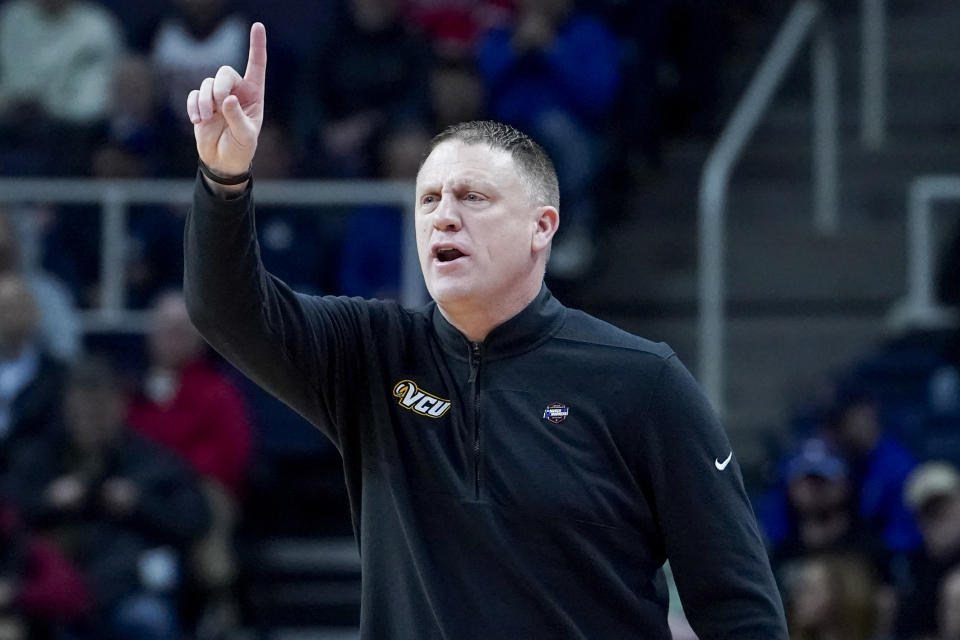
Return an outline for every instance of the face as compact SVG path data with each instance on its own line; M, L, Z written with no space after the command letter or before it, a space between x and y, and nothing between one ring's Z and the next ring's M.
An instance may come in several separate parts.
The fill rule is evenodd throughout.
M7 349L18 349L31 339L36 330L36 313L33 299L25 284L20 278L13 276L0 277L0 347Z
M217 21L222 14L226 3L222 0L177 0L176 3L182 14L191 25L204 30Z
M918 519L925 544L930 555L936 558L942 558L950 556L960 548L960 493L954 493L929 500L920 511Z
M828 621L831 615L831 605L832 595L828 569L820 562L807 562L800 573L794 596L792 611L794 624L800 629L814 629L824 626Z
M0 272L10 271L16 269L18 261L17 241L12 224L4 212L0 211Z
M848 497L849 487L845 478L830 479L819 475L805 474L791 480L788 486L788 494L791 504L797 511L804 513L834 508L842 506Z
M541 279L545 253L556 227L556 211L532 202L509 153L483 144L465 144L458 140L448 140L438 145L427 158L417 178L417 201L416 230L418 251L427 289L440 306L448 308L457 304L478 307L496 306L516 295L517 290Z
M154 365L165 368L179 369L193 361L202 353L203 345L202 339L190 320L183 298L178 294L169 294L161 298L154 307L151 331L148 338L151 357Z
M75 445L83 451L99 451L107 447L118 437L122 430L126 406L122 394L108 387L85 388L77 386L67 390L64 401L64 418L69 433Z
M940 623L940 637L944 640L960 640L960 570L953 570L942 582L938 612Z
M841 422L840 437L843 445L856 452L867 453L872 449L879 435L880 427L876 408L870 402L860 402L849 407L844 414Z
M375 32L385 29L395 22L399 9L399 2L395 0L350 0L350 8L355 22L362 30Z

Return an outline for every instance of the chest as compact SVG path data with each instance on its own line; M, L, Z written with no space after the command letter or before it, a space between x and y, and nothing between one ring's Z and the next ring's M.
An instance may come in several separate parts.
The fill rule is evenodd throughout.
M625 384L609 374L600 378L595 364L575 361L556 354L538 354L508 358L449 359L441 356L410 364L408 369L397 371L384 389L378 391L389 419L375 429L379 459L393 480L414 491L442 494L469 502L491 503L540 517L573 519L616 527L636 520L645 508L632 464L635 430L641 428L641 415L635 415Z

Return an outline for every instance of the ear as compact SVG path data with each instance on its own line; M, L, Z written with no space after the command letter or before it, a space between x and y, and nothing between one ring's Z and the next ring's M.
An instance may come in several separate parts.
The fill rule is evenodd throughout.
M551 241L559 226L559 212L554 206L541 206L537 210L536 226L532 240L532 249L536 254L546 249L550 246Z

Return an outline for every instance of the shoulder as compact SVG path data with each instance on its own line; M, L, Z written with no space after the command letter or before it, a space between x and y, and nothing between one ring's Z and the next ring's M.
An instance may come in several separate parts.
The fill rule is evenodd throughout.
M556 334L555 339L574 345L581 345L586 348L593 348L599 351L619 352L623 357L648 360L656 366L674 356L674 350L665 343L652 341L633 334L579 310L567 308L565 325Z
M341 338L350 338L369 344L391 343L395 344L426 332L430 329L433 303L417 308L406 308L395 300L340 296L314 296L303 294L297 294L302 300L310 322L328 328L335 328Z

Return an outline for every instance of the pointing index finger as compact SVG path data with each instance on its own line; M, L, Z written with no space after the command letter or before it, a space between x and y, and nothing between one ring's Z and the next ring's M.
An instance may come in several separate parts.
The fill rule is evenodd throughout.
M251 27L248 60L245 72L244 79L263 87L265 83L265 72L267 59L266 38L266 33L264 25L260 22L255 22Z

